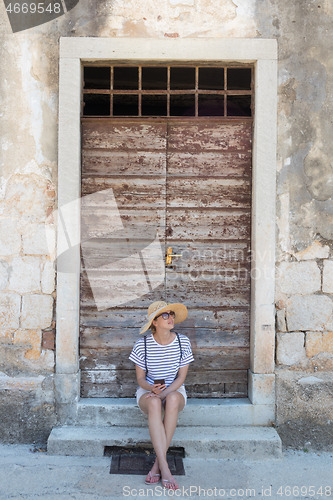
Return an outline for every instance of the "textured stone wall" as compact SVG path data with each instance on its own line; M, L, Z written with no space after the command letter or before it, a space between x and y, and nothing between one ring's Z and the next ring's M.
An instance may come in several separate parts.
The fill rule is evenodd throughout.
M333 10L331 1L280 2L272 0L257 3L258 30L263 37L277 37L279 47L278 155L277 196L277 283L276 298L277 320L276 356L277 392L277 423L280 434L285 444L300 447L330 447L333 426L333 305L332 282L333 250L333 173L331 129L333 78L332 61L329 56L333 42L329 35L333 27Z
M53 381L54 365L54 310L56 298L53 256L55 249L55 229L52 219L45 225L47 218L56 207L57 155L58 45L60 36L180 38L201 38L204 45L206 37L244 37L277 38L279 47L279 70L277 216L277 342L276 346L277 400L277 424L286 444L301 445L309 441L320 446L325 442L325 431L320 439L319 430L330 429L332 424L333 338L332 312L333 306L333 172L331 135L333 110L333 59L329 56L332 50L333 8L331 0L305 0L294 2L286 0L170 0L82 0L65 16L26 31L12 34L2 0L0 3L0 109L1 171L0 194L0 439L18 441L44 438L55 421Z

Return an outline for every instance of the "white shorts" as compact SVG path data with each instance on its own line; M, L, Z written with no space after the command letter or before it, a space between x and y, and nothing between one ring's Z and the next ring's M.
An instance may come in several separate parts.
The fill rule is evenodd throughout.
M136 394L137 405L139 406L139 401L142 395L151 391L145 390L139 386L137 389ZM179 392L183 395L185 401L185 405L186 405L187 399L187 394L184 385L183 385L176 391Z

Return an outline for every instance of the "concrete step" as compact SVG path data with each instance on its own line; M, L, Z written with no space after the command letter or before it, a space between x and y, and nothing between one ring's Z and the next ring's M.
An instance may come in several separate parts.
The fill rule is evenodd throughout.
M198 427L189 427L177 428L171 446L183 447L187 457L226 458L240 458L244 457L256 459L271 457L280 458L282 453L281 441L275 429L268 427L218 427L214 428L202 426ZM63 426L53 429L48 440L48 454L58 455L104 456L104 446L151 446L148 428L114 426L110 427Z
M188 399L185 409L179 414L178 421L178 427L197 426L271 426L275 419L274 410L274 405L254 405L246 398L240 398L238 399ZM136 404L136 400L132 398L107 398L103 399L93 398L86 398L79 401L77 408L77 413L76 424L86 426L120 426L143 427L147 427L147 419L141 412Z

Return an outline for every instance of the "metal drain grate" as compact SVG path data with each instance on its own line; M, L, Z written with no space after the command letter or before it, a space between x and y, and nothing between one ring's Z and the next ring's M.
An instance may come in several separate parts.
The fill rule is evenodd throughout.
M106 456L111 456L111 461L110 474L123 474L146 475L152 467L156 457L155 453L150 449L137 447L133 448L115 447L105 447L104 454ZM167 459L170 471L173 475L185 475L183 460L185 454L183 448L170 448L167 455Z

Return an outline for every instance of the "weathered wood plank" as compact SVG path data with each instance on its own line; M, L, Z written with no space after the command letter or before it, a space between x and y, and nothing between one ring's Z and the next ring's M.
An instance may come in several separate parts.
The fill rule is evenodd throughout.
M85 371L81 373L82 381L82 386L81 397L134 397L137 386L135 375L135 369L131 370L103 370ZM247 370L225 371L197 371L195 372L190 370L187 377L185 386L189 397L204 397L208 394L212 397L224 397L225 391L225 385L229 383L229 391L225 397L233 397L232 388L232 384L234 384L234 395L239 397L246 396L246 392L242 393L238 389L246 386L247 374Z
M193 397L197 398L204 397L208 394L212 397L247 397L247 370L213 371L199 371L189 370L185 385L189 397ZM228 391L226 394L226 387L228 387Z
M81 338L80 344L81 348L97 349L109 349L111 355L111 350L116 349L127 349L130 353L135 343L140 337L139 332L139 328L126 328L120 329L114 328L84 327L80 327ZM180 325L176 326L175 330L188 336L191 342L193 350L202 349L210 349L226 347L230 348L235 347L249 347L249 343L248 332L246 327L233 330L220 330L205 328L188 329L180 328Z
M102 282L102 275L100 281L93 276L89 280L86 271L82 271L80 279L80 308L89 307L97 313L96 304L92 291L92 287L95 295L103 300L103 294L107 292L105 299L105 307L99 310L110 309L114 307L127 307L131 308L136 307L143 308L147 308L147 304L159 300L165 296L165 287L164 282L150 290L145 274L137 273L137 283L133 282L133 277L128 276L128 280L119 276L118 282L107 279ZM121 302L117 299L121 289ZM110 286L112 286L112 290L110 292ZM155 281L154 285L158 285Z
M84 149L82 152L82 174L83 178L94 175L106 177L141 176L161 177L165 178L166 174L166 156L164 150L160 152L141 151L137 150L131 151L112 151L100 149L94 150Z
M173 288L168 290L166 300L168 302L179 302L186 303L190 308L219 307L228 307L232 308L239 307L248 307L250 296L250 291L247 285L240 287L239 283L226 283L222 280L219 282L199 281L179 280L177 284L173 283ZM99 296L106 292L111 283L113 283L113 291L121 294L122 299L127 297L126 301L117 302L116 299L110 303L106 299L106 304L110 304L107 308L124 305L130 307L136 303L138 307L143 307L150 303L161 299L164 295L164 283L158 286L158 281L150 281L151 285L155 287L152 291L149 291L149 286L143 274L136 274L135 281L132 275L132 283L130 275L126 281L123 276L119 276L119 281L114 281L107 279L98 279L93 276L91 280L86 280L82 274L81 281L81 305L93 307L95 304L91 290L91 286L93 286L95 294ZM136 302L132 303L134 299L129 297L136 297ZM109 291L108 297L112 294Z
M209 348L193 349L195 360L190 370L201 371L206 371L209 366L209 370L220 370L222 365L224 370L242 369L249 369L249 348L241 347L213 347ZM128 358L132 348L93 349L95 348L82 347L80 357L80 370L91 370L126 369L130 370L134 365Z
M235 383L225 384L224 386L225 396L228 397L247 397L247 381L242 382L244 383L238 383L240 384Z
M220 124L178 124L170 124L168 130L168 151L187 152L185 153L203 151L235 151L246 152L251 150L252 122L241 122L227 123L225 122Z
M196 208L187 208L179 209L168 207L167 212L167 218L166 222L168 241L170 244L175 240L183 241L186 240L194 241L203 240L219 240L222 242L228 240L249 240L251 219L249 212L240 211L235 209L231 212L224 210L213 209L203 210Z
M81 371L81 397L134 397L137 386L136 378L134 369L130 370L117 370L87 371Z
M237 307L245 307L248 305L250 297L250 292L247 290L238 291L236 290L232 293L221 285L220 287L215 287L211 290L207 287L203 289L198 288L196 291L194 285L190 291L186 286L184 287L177 286L176 290L168 290L167 302L174 302L178 301L182 303L187 302L191 308L200 307L228 307L232 308Z
M167 203L169 208L176 207L189 207L197 209L206 207L217 208L241 208L250 209L251 205L251 192L249 180L244 179L234 179L195 177L197 178L168 177L167 182Z
M144 235L146 230L150 234L157 233L161 241L164 242L165 226L165 219L163 210L153 209L139 210L131 209L127 210L121 209L113 212L105 208L99 207L90 211L88 206L82 216L82 239L85 241L92 238L129 238L131 239L136 238L140 235Z
M149 258L148 266L152 260L156 265L160 264L159 260L164 261L164 245L162 246L159 240L159 236L154 228L146 227L144 232L142 228L136 231L126 230L111 234L108 238L94 238L87 241L83 241L82 248L82 253L84 258L82 264L82 269L97 269L102 267L105 269L116 272L125 270L126 272L131 271L137 272L142 266L142 258ZM120 261L126 259L122 264Z
M249 326L250 316L249 309L243 310L234 309L220 310L216 308L210 309L189 309L188 317L182 324L176 326L175 330L178 331L180 326L183 330L187 329L206 328L218 328L221 330L236 330ZM133 309L123 308L111 309L98 313L94 310L87 308L81 309L81 327L90 327L124 329L128 329L133 328L137 331L145 324L146 320L147 308L138 308Z
M130 272L126 275L124 272L114 273L104 269L88 270L87 275L81 274L80 289L80 302L82 306L96 306L100 310L108 309L112 307L123 306L125 305L130 306L132 302L142 306L152 301L156 300L155 297L160 297L164 289L164 274L154 273L149 273L148 277L142 268L141 272Z
M212 153L206 151L186 152L175 151L168 153L167 157L168 171L168 176L172 177L177 176L196 177L204 175L214 178L251 178L251 151L237 151L233 152L225 151L221 152L215 151Z
M100 191L112 189L114 194L118 209L124 208L147 209L157 209L155 208L165 209L165 198L166 194L165 183L165 178L155 177L144 178L138 177L128 177L125 179L119 179L107 177L97 177L90 176L82 179L82 195L85 196ZM104 208L95 206L93 208Z
M82 124L82 144L83 150L92 149L108 149L114 151L132 151L130 150L153 151L166 150L166 124L161 123L157 124L147 123L119 122L99 120L84 120Z

